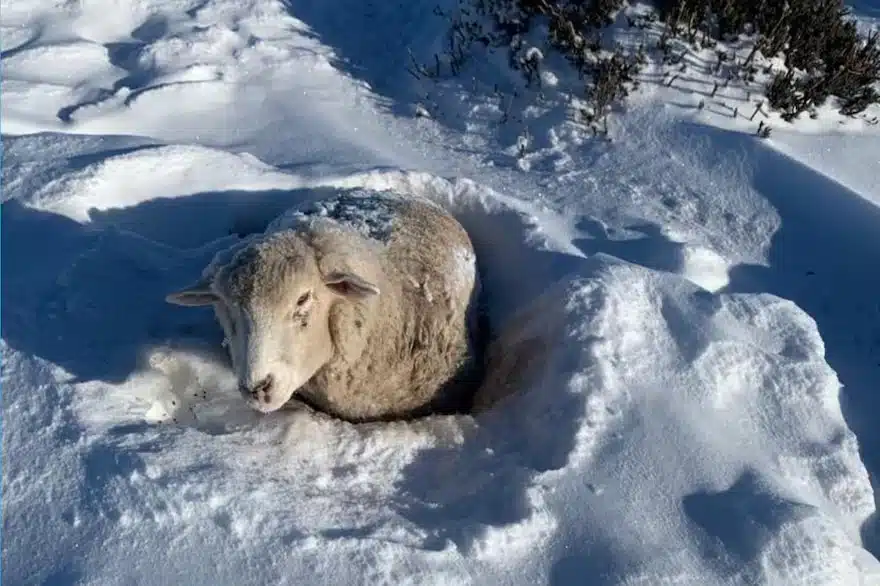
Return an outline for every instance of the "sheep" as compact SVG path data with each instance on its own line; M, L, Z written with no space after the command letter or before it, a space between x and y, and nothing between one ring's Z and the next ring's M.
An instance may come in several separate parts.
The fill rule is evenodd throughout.
M351 422L404 419L435 413L453 413L467 408L480 376L476 307L480 286L473 246L464 228L447 212L435 203L384 193L357 190L290 210L275 219L264 232L244 239L216 255L198 282L165 298L170 303L187 306L212 306L222 329L242 396L251 408L266 413L302 404Z

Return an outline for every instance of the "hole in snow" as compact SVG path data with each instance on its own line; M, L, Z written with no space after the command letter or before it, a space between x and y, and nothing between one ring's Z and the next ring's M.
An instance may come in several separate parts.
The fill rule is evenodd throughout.
M554 283L585 261L578 250L559 252L566 245L552 242L541 230L538 220L512 201L467 182L455 184L415 174L366 175L364 188L409 193L439 203L455 215L469 233L475 249L481 281L479 347L488 369L475 392L474 407L480 412L517 391L541 369L551 350L548 336L564 321L563 312L538 307L522 312ZM101 220L171 244L169 236L180 230L181 224L167 221L169 217L181 218L180 223L190 225L190 217L203 214L199 237L187 236L186 245L210 251L213 243L223 243L228 231L240 236L262 231L283 209L339 194L340 188L325 187L317 189L247 193L208 193L176 199L149 200L133 208L102 211ZM235 429L238 425L255 423L261 416L251 413L241 402L224 353L203 354L174 350L166 345L148 358L151 370L165 380L151 398L145 418L152 422L191 426L212 433ZM221 336L212 314L205 311L197 332L213 328ZM565 446L561 447L539 467L550 468L564 460ZM314 412L309 406L303 405L302 412ZM166 218L159 229L158 217ZM92 221L100 217L93 210Z
M581 343L568 330L574 287L563 278L587 262L578 250L543 233L538 219L512 202L468 182L454 183L408 174L378 174L350 180L363 182L362 188L411 193L438 202L453 213L469 233L475 247L482 284L482 313L490 346L485 380L475 400L478 411L472 415L431 416L403 422L350 424L304 408L261 415L250 411L240 399L231 373L215 355L171 349L158 352L152 360L154 383L143 385L153 393L150 414L154 421L194 427L220 442L245 437L252 450L281 451L285 458L301 463L295 476L313 476L312 484L334 486L342 482L356 501L382 491L395 495L384 503L396 517L420 529L411 545L430 550L443 550L450 542L485 557L520 549L525 554L552 531L554 521L532 479L539 472L563 467L571 459L585 412L586 392L572 392L568 381L580 365ZM486 527L505 527L505 536L498 540ZM249 227L256 231L265 227L251 221L261 210L248 213ZM212 314L205 311L203 328L214 322ZM590 309L593 299L573 302ZM608 421L614 418L604 408L596 407Z

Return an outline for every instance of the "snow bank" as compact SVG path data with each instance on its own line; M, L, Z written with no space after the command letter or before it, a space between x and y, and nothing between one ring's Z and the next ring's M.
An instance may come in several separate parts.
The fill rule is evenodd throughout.
M555 570L570 580L601 567L605 584L719 584L868 584L880 567L860 546L859 527L874 512L873 494L852 433L846 428L837 399L839 383L823 358L823 345L812 320L792 303L767 295L713 295L676 276L660 273L598 255L523 310L501 333L488 390L520 393L497 403L484 420L525 461L554 470L540 476L548 487L547 508L565 519L567 537L558 546ZM571 434L563 451L557 450L562 437ZM556 444L555 460L547 456Z
M196 193L243 190L289 189L300 186L294 177L276 171L249 155L238 155L204 147L172 145L141 149L117 155L68 173L45 186L25 200L30 206L62 215L79 222L87 222L91 217L111 208L132 207L144 202L167 197L180 197ZM186 190L181 193L181 186L186 186Z
M838 384L812 320L791 303L768 295L715 295L679 276L580 251L551 215L465 180L450 181L427 174L376 171L315 181L277 172L254 160L201 148L143 148L92 162L33 193L19 192L4 210L4 245L13 244L4 285L29 294L4 293L4 441L7 454L33 453L31 459L14 458L4 475L4 570L10 583L297 583L489 583L551 580L565 583L586 572L600 584L664 583L837 584L866 580L874 560L860 549L859 527L874 510L871 487L837 402ZM495 344L478 415L354 426L305 410L259 416L241 404L219 343L219 332L209 312L185 312L162 303L162 294L189 280L217 248L249 231L259 230L286 205L360 187L428 197L453 211L474 237ZM37 250L51 255L56 244L65 251L42 268L28 261ZM114 200L113 185L128 190Z

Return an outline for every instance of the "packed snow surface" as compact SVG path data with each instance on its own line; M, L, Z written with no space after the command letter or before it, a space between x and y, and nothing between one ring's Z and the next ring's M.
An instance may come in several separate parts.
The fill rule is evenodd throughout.
M546 105L523 107L521 121L498 124L507 105L480 90L495 82L486 63L459 78L428 80L407 75L407 64L441 46L446 23L427 3L290 0L92 0L80 2L2 0L2 208L3 582L46 586L138 584L321 584L880 585L880 547L871 479L880 474L880 304L879 131L864 123L845 119L779 128L764 142L739 120L693 105L693 87L646 82L612 124L610 142L593 138ZM305 409L264 415L250 411L239 398L211 311L168 306L163 296L191 282L218 252L270 225L296 204L320 211L331 198L373 190L430 200L454 212L474 240L493 345L482 399L497 402L476 414L354 426ZM565 71L542 70L545 88L565 84ZM869 27L879 13L865 0L855 14ZM384 217L379 209L363 227L381 238ZM553 60L534 46L535 60Z

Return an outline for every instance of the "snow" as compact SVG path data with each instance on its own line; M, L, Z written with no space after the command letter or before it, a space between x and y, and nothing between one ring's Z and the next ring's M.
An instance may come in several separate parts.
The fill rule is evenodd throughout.
M423 2L231 0L42 1L2 0L2 214L3 574L8 584L533 584L880 584L880 541L873 484L880 475L877 389L880 384L880 208L880 127L827 112L789 124L768 116L773 132L767 140L753 137L758 121L729 115L746 93L731 84L712 101L699 94L712 78L699 68L667 87L650 67L627 107L612 116L606 141L567 119L572 74L556 56L530 38L526 47L540 62L545 95L523 90L515 103L504 92L521 83L497 55L471 61L458 77L416 78L406 72L412 57L430 64L449 23ZM306 409L261 416L240 401L212 313L166 305L164 295L194 281L219 250L266 227L290 207L315 205L354 189L430 199L453 212L473 238L493 345L479 412L389 424L350 425ZM878 18L874 2L862 0L854 13L868 27Z
M268 231L294 229L303 224L316 219L326 219L333 223L352 229L364 238L385 244L389 241L395 224L398 220L396 202L399 198L393 193L372 192L364 190L352 190L333 197L317 200L302 208L292 208L271 222L268 227Z

